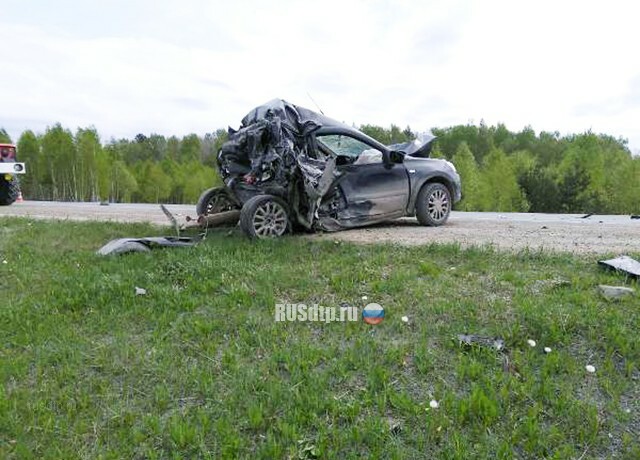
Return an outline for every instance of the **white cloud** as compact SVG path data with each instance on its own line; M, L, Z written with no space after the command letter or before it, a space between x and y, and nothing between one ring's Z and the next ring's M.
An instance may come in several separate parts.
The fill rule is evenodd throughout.
M3 59L1 81L3 124L15 138L26 127L40 131L57 120L69 127L95 125L105 138L154 132L169 134L202 133L237 123L254 106L278 96L313 109L308 92L327 114L345 122L410 125L417 130L483 119L488 123L504 122L513 130L529 124L538 130L558 130L564 133L589 130L630 138L632 147L640 148L640 130L634 122L640 117L638 94L640 62L635 59L635 7L632 3L602 2L453 2L327 1L321 5L292 1L270 2L121 2L92 5L66 0L63 7L45 2L24 13L14 2L0 19L0 41L12 44Z

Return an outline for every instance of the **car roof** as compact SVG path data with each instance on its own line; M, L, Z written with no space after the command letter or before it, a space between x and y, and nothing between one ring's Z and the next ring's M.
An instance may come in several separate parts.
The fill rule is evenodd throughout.
M319 125L316 134L339 134L350 135L380 149L388 150L388 148L379 142L357 129L342 122L340 122L325 115L301 106L292 104L282 99L275 99L255 108L244 117L242 121L243 127L265 117L269 111L286 120L292 125L304 125L311 122Z

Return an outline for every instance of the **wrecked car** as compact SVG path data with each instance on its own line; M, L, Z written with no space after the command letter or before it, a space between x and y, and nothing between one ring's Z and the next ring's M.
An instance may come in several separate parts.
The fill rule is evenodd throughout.
M206 190L199 199L197 209L199 216L240 209L240 227L248 236L257 238L280 236L290 230L333 231L364 226L408 216L416 216L421 225L438 226L446 222L454 203L461 199L460 178L453 164L445 160L428 158L433 140L424 143L417 141L386 146L354 128L308 109L277 99L256 108L243 118L239 130L229 129L229 137L218 154L218 167L224 186Z

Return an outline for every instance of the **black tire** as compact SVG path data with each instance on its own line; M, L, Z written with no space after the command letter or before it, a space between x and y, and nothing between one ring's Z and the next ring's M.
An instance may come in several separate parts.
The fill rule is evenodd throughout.
M289 230L290 226L288 206L282 199L271 195L259 195L250 199L242 206L240 217L240 226L243 232L251 238L264 238L279 237L285 234Z
M452 206L451 194L447 186L441 183L432 182L424 185L418 194L415 207L417 219L421 225L430 226L442 226L448 219Z
M207 215L230 210L239 209L239 206L224 187L218 187L209 189L202 193L196 205L196 210L198 215Z
M19 182L17 177L13 176L11 180L6 180L3 175L0 179L0 206L5 206L10 205L16 201L20 194L20 189Z

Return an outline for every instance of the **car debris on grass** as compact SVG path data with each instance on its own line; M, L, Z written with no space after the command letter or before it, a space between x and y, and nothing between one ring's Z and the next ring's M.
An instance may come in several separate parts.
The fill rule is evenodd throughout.
M606 268L614 269L628 274L636 278L640 279L640 262L626 255L623 255L616 258L607 260L602 260L597 263Z
M97 254L102 255L121 254L133 252L147 252L157 248L166 247L191 247L200 241L200 237L177 237L167 236L165 237L152 237L130 238L121 238L110 241L98 250Z

